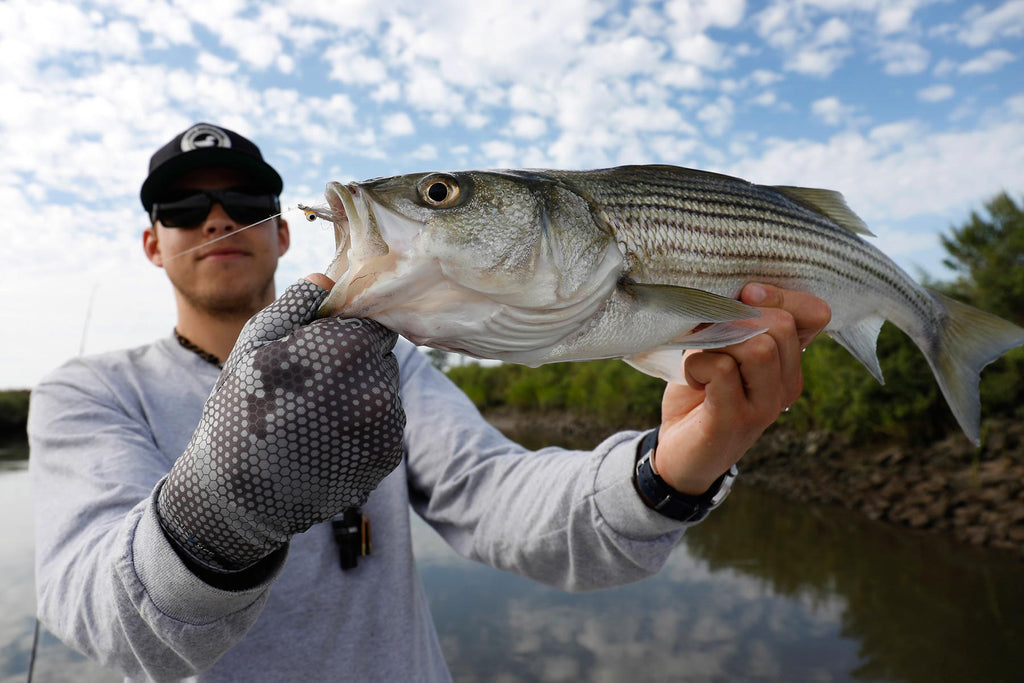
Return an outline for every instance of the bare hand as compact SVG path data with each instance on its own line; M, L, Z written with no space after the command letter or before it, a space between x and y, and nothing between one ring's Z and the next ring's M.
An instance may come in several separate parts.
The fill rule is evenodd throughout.
M830 309L824 301L809 294L765 285L749 284L741 291L741 301L759 308L763 316L748 323L769 329L765 333L738 344L717 349L688 352L684 358L684 372L688 385L669 384L664 392L659 443L654 459L654 470L672 487L684 494L698 495L706 491L716 479L738 461L782 411L796 401L802 391L801 352L830 321Z

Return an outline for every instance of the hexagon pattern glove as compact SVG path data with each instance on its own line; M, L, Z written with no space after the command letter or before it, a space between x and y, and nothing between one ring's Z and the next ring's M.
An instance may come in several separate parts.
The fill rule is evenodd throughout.
M396 335L372 320L329 318L313 320L327 291L303 279L246 324L206 404L200 422L185 452L175 463L160 492L157 507L167 535L193 559L211 570L245 569L285 545L289 537L348 508L362 505L372 490L400 463L405 417L398 394L399 369L393 351Z

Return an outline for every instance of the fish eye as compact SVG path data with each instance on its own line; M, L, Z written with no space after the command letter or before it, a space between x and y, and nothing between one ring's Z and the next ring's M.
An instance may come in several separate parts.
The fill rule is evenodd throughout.
M446 175L433 175L421 181L419 190L422 200L427 204L435 207L444 208L452 206L460 196L460 186L454 177Z

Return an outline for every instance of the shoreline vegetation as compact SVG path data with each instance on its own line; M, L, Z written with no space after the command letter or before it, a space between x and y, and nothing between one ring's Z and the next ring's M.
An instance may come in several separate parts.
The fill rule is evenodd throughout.
M24 437L28 413L30 391L26 389L18 390L0 390L0 439L6 440Z

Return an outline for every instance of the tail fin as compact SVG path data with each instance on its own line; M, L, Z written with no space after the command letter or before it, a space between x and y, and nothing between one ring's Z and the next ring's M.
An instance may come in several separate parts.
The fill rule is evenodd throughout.
M979 382L981 370L1009 350L1024 344L1024 328L930 290L930 294L946 314L941 320L938 343L930 349L922 348L948 404L964 432L973 443L980 446L980 411Z

